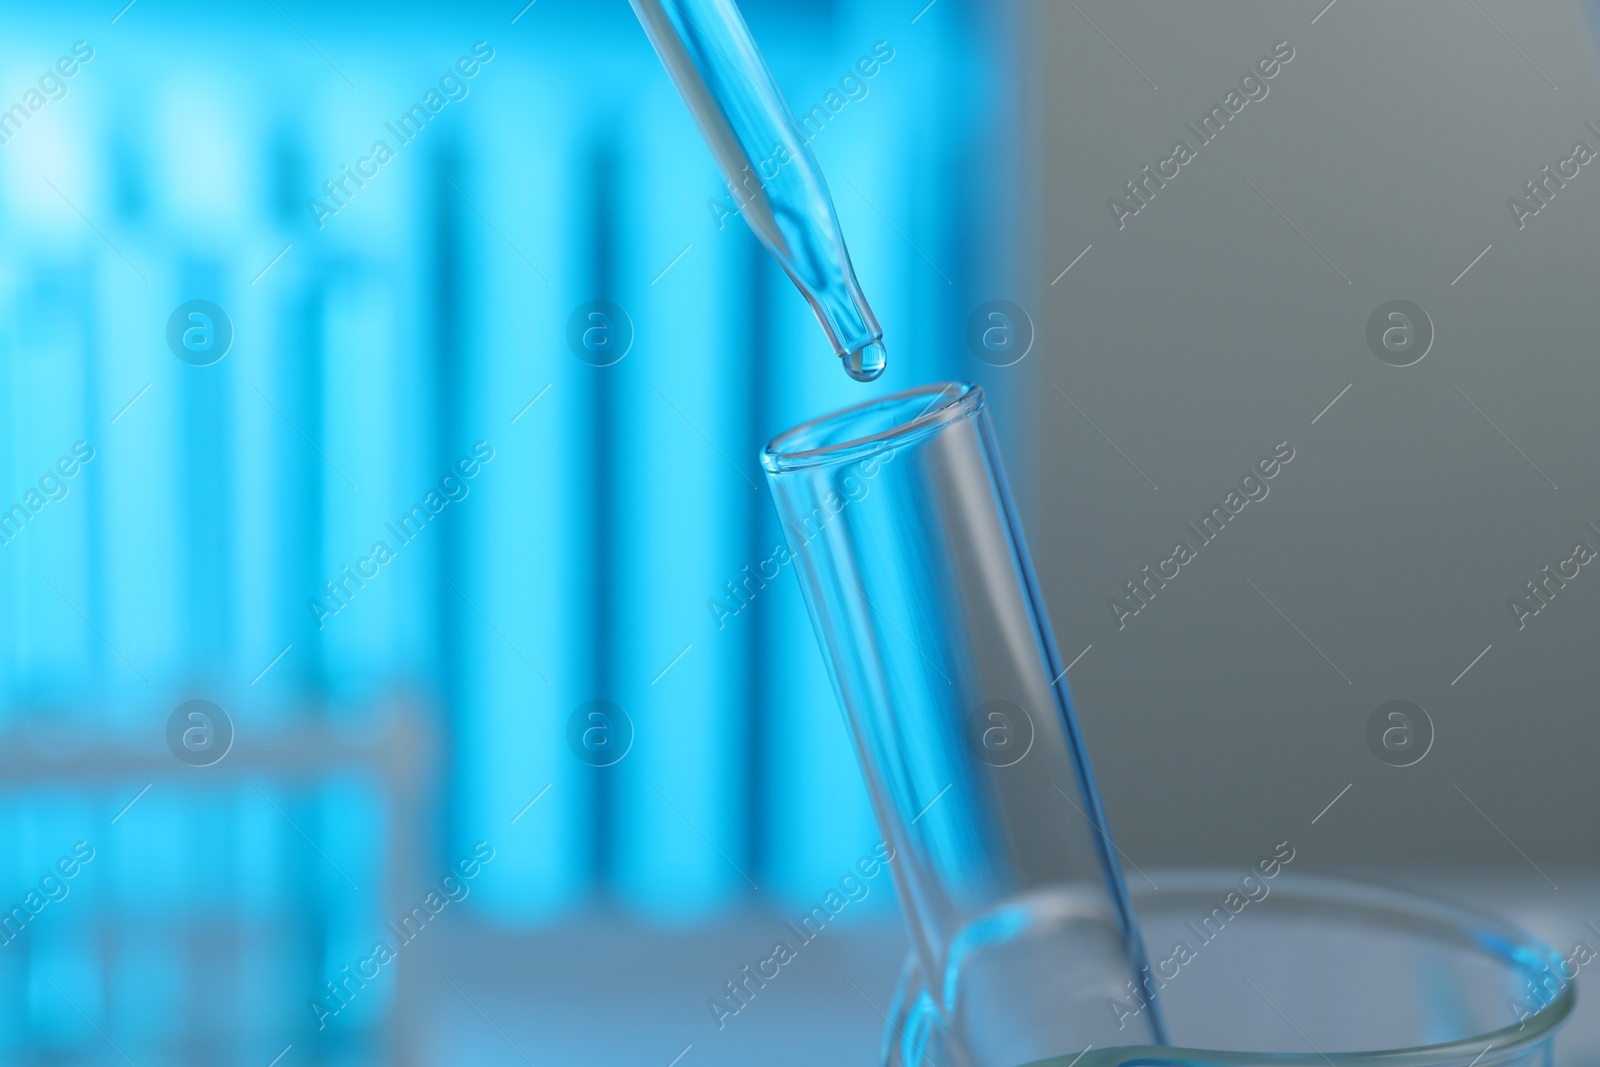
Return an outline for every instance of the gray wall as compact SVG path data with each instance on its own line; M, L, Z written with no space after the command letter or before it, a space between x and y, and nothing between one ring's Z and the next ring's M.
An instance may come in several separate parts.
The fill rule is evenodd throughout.
M1029 359L1042 438L1029 533L1065 659L1091 646L1068 676L1122 846L1138 864L1257 859L1287 837L1310 867L1405 861L1553 868L1600 859L1599 562L1586 567L1521 630L1507 601L1582 539L1600 550L1596 405L1600 374L1600 158L1586 166L1520 232L1506 200L1582 141L1600 152L1600 94L1592 13L1574 4L1504 0L1340 0L1318 17L1327 0L1190 4L1051 0L1036 7L1040 161L1035 350ZM1253 64L1286 39L1295 57L1119 231L1106 200L1173 149ZM1398 769L1379 760L1366 741L1368 717L1391 698L1424 707L1437 736L1422 762ZM1397 368L1377 359L1366 338L1369 316L1394 298L1421 305L1437 334L1421 362ZM1186 531L1283 440L1296 456L1210 545ZM1121 630L1106 602L1184 538L1197 556Z

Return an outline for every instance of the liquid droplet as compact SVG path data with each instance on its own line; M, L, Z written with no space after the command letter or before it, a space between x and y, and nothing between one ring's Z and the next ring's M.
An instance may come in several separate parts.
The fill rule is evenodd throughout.
M883 374L887 364L887 349L881 342L875 341L850 352L842 357L846 371L851 378L859 382L871 382Z

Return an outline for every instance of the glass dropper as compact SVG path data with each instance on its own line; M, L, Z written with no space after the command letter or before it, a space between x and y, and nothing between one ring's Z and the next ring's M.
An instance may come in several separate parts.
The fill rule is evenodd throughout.
M824 177L733 0L629 0L714 155L739 212L808 301L851 378L865 382L878 378L886 367L886 353L879 324L860 289Z

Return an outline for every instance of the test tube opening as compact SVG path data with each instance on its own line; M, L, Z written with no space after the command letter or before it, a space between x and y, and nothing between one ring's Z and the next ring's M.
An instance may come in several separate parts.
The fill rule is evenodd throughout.
M794 427L771 440L763 454L763 464L770 473L777 474L815 467L848 464L865 458L874 453L914 442L955 421L975 414L986 405L982 387L967 383L947 382L927 385L867 401Z

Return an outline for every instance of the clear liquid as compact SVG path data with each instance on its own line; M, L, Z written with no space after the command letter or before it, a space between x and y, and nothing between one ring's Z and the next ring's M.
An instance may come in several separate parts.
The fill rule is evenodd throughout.
M846 371L851 378L859 382L869 382L879 378L886 368L887 358L886 348L881 341L875 341L842 355Z

